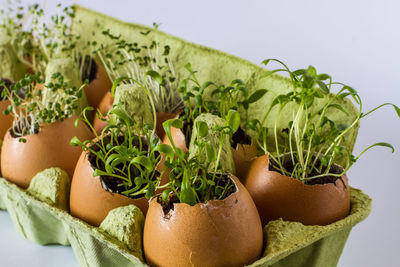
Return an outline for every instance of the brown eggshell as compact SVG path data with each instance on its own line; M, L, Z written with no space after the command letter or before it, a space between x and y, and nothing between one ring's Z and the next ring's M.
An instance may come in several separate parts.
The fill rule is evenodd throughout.
M19 142L19 138L13 138L8 130L6 133L2 149L1 158L1 165L2 175L8 180L23 188L27 188L31 180L38 172L51 167L58 167L63 169L72 177L75 167L81 152L81 147L74 147L70 145L70 141L75 135L81 140L91 139L92 135L85 124L80 123L78 129L74 125L77 116L73 116L61 122L57 122L50 124L43 124L38 134L33 134L23 137L26 139L26 143Z
M2 100L4 101L0 101L0 139L4 139L4 137L8 129L12 126L13 118L12 114L8 115L4 115L3 112L10 104L10 101L8 100Z
M163 140L165 136L165 132L162 124L166 121L170 119L173 119L178 118L178 114L181 112L175 113L161 112L157 112L156 115L157 116L156 129L157 136L161 139L159 140Z
M171 127L171 132L172 140L173 140L176 147L180 149L184 152L188 152L188 148L186 144L186 138L184 134L181 129L175 128L176 127ZM164 135L164 138L162 139L162 143L172 146L170 140L167 135Z
M252 143L253 144L238 144L236 148L231 148L233 161L234 161L236 173L235 175L239 178L242 183L245 179L249 170L252 161L256 156L257 158L257 149L256 145Z
M278 172L269 170L269 165L268 154L255 159L252 163L245 182L246 187L253 199L259 212L263 226L270 221L281 218L288 221L297 221L307 225L326 225L343 218L349 214L350 208L350 194L347 175L343 175L342 179L337 179L335 184L331 183L322 184L306 185L296 179L279 174Z
M102 99L98 107L98 108L103 116L106 116L110 109L112 108L114 100L112 97L111 92L107 92ZM100 120L97 116L94 116L93 126L97 134L101 134L101 131L106 127L108 122Z
M82 152L76 167L72 182L70 194L70 209L71 215L80 219L94 226L99 226L111 210L116 208L133 204L140 208L142 212L146 215L149 203L145 197L134 199L127 197L117 193L112 193L105 190L102 186L99 176L93 177L93 173L94 171L88 159L88 152ZM165 172L160 183L161 185L167 183L168 175L169 172ZM161 171L164 167L163 160L162 159L156 168Z
M152 266L241 266L250 264L260 257L263 245L263 234L260 219L256 208L248 192L236 177L232 177L238 191L222 200L215 200L209 201L205 204L198 204L191 206L187 204L175 203L174 208L165 216L162 207L157 201L154 197L150 202L150 206L145 220L144 235L144 251L147 262Z
M106 93L110 91L112 84L106 71L103 65L95 61L97 67L97 71L95 79L90 82L89 85L84 88L85 93L87 97L88 103L88 105L94 107L98 107L103 98Z

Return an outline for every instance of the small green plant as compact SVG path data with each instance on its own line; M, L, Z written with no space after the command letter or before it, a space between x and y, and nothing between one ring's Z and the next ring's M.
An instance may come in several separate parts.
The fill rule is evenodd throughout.
M6 115L12 114L14 118L11 133L14 137L19 137L22 142L27 141L22 137L32 134L38 133L42 124L47 123L49 124L69 118L77 108L76 102L82 95L82 88L70 87L65 83L63 77L59 72L52 75L52 82L46 85L44 91L37 86L44 83L39 72L34 75L28 74L21 80L13 84L6 86L5 81L0 81L0 87L3 87L1 98L10 100L10 105L2 112Z
M131 43L126 41L120 36L111 35L110 30L107 30L102 33L113 41L109 46L101 45L97 52L106 69L106 70L113 82L119 78L127 76L133 78L148 88L157 112L165 112L174 113L183 108L183 102L177 90L179 83L179 78L170 59L170 45L163 46L155 40L151 40L149 44L141 45L135 42ZM134 84L135 82L131 80L125 80L125 82ZM152 32L150 31L141 34L148 36ZM96 42L91 45L97 46Z
M164 171L157 171L156 166L160 161L161 155L158 151L158 138L153 138L151 126L147 125L141 130L142 136L134 133L135 123L124 110L115 105L107 114L115 116L114 124L108 124L103 130L100 136L95 140L87 140L82 142L75 136L71 141L72 146L81 146L83 150L90 152L89 159L94 169L93 177L100 176L103 187L107 190L133 198L139 198L144 196L148 199L155 195L155 191L159 184ZM90 126L92 125L86 116L86 111L90 111L94 109L88 106L80 119ZM92 128L93 134L97 132Z
M244 116L248 117L248 113L249 105L256 102L268 92L268 90L264 89L255 90L251 95L246 85L242 80L238 79L233 80L228 86L215 84L217 83L210 81L201 84L197 78L196 73L192 68L190 63L185 65L185 69L189 72L190 77L182 81L179 88L179 92L183 95L183 99L185 104L185 108L183 113L180 118L186 124L184 128L186 138L189 141L192 133L191 127L198 116L203 113L211 113L229 121L229 114L232 110L239 111L244 111ZM212 91L210 97L206 97L206 91L209 87Z
M75 15L73 7L64 7L58 3L56 14L50 17L50 21L47 20L44 10L38 4L34 4L27 6L20 5L18 1L9 1L7 8L0 11L1 21L0 27L11 40L12 47L19 60L33 72L39 72L44 74L48 62L53 59L73 57L79 68L81 78L82 82L90 78L93 62L91 55L79 42L80 36L73 34L70 29L71 21Z
M197 137L195 141L198 149L195 155L189 155L189 153L185 153L180 149L176 147L171 135L171 127L182 129L184 123L179 119L172 119L163 123L163 127L172 145L160 144L160 151L166 156L165 166L171 169L169 177L170 181L166 186L161 196L164 204L169 203L174 196L178 202L193 205L197 203L205 203L210 200L223 199L236 191L235 186L220 163L222 146L221 144L217 150L207 142L200 138L207 136L209 129L207 123L198 120L195 126L197 129ZM225 125L217 129L220 133L221 140L223 140L224 136L233 134L239 126L240 121L240 117L237 112L232 110L229 114L231 118ZM201 156L204 150L206 155L205 161ZM214 162L214 167L210 168Z
M82 141L75 137L71 140L71 145L76 146L81 146L84 151L89 151L89 159L94 170L93 177L100 176L103 188L107 190L133 198L139 198L144 196L148 199L155 195L156 190L160 184L161 178L164 174L165 170L157 170L157 166L161 159L159 140L154 133L155 125L144 125L141 129L122 107L122 102L114 105L104 118L99 110L96 115L103 120L107 117L112 117L112 120L108 120L108 124L102 131L100 135L98 135L86 115L87 111L92 111L93 107L86 107L81 116L76 122L76 126L81 121L85 122L96 137L94 140L90 140ZM115 81L111 90L113 94L119 83L126 79L130 79L134 82L146 92L149 97L149 90L137 81L132 78L120 78ZM153 112L155 108L154 104L150 99Z
M287 72L291 81L293 90L284 94L279 94L275 96L262 121L255 120L249 121L249 126L259 134L258 143L263 149L265 153L273 151L269 155L276 170L287 176L292 177L304 182L314 179L328 176L341 177L356 161L362 155L371 148L377 146L383 146L391 148L393 153L394 149L390 144L381 142L372 145L361 152L359 156L354 156L343 144L347 133L358 126L360 120L382 106L392 105L400 118L400 109L392 103L386 103L366 113L362 113L362 101L355 89L339 82L333 82L331 76L324 74L318 74L315 68L310 66L306 69L292 71L281 61L274 59L269 59L262 62L266 65L272 61L279 63L283 68L278 69L268 72L266 76L279 72ZM358 106L358 112L354 119L350 117L350 113L342 104L345 97L351 97ZM329 112L340 112L353 121L349 124L338 124L329 118ZM283 129L278 129L277 125L281 114L288 105L291 113L291 119ZM346 163L341 173L333 173L331 167L338 158L344 158ZM273 128L264 127L266 119L272 119L275 123ZM271 130L274 142L272 144L267 142L267 136ZM281 155L286 153L290 156L290 165ZM333 93L334 87L339 87L337 92ZM275 113L275 118L271 117ZM271 112L275 109L276 113Z

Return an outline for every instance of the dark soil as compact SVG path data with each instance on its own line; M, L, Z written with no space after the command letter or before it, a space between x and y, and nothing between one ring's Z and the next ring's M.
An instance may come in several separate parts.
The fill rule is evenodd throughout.
M89 81L89 85L93 80L95 80L97 76L98 67L94 59L92 59L88 56L83 57L81 57L80 61L82 61L84 59L83 73L81 79L82 77L82 82L84 82L87 80Z
M304 181L304 183L308 185L323 184L331 183L335 184L338 179L341 179L343 182L342 177L334 176L323 176L325 177L321 177L309 180ZM290 155L286 154L288 155L284 155L283 166L288 172L292 172L293 170L293 166L292 161ZM329 173L336 174L340 174L343 172L343 168L338 165L333 164L330 169ZM271 171L275 171L282 174L278 166L278 164L271 159L270 161L269 170ZM326 168L323 168L321 173L316 172L315 170L306 177L306 178L318 175L325 172ZM316 167L319 168L320 164L320 163L319 159L316 164ZM316 159L313 156L312 160Z
M180 203L179 199L178 198L175 194L171 193L170 193L168 197L168 198L167 202L164 202L160 194L157 198L157 202L162 206L164 214L164 218L169 219L171 215L169 211L174 210L174 204L176 203ZM236 187L233 182L229 177L227 174L218 174L216 177L216 184L223 187L225 186L229 183L233 185L229 188L225 194L224 198L220 199L222 200L225 199L232 194L236 192L237 192ZM219 196L211 196L211 200L219 199L218 198ZM212 174L209 174L209 175L208 179L212 179ZM207 202L203 200L203 204Z
M252 141L251 137L240 127L239 127L237 131L232 135L232 145L231 143L232 148L236 149L239 143L240 144L245 145L243 144L251 145Z
M100 176L100 181L103 188L107 191L112 193L116 193L124 195L121 193L129 189L121 185L123 181L118 178L110 176ZM100 159L97 163L97 158L94 154L90 152L88 158L92 168L96 168L105 171L105 167L104 163ZM103 140L105 145L111 141L111 136L105 136ZM139 170L132 165L131 168L131 174L138 173ZM134 197L123 195L134 199L144 198L145 194L142 194ZM96 145L92 145L92 149L97 152L101 149ZM119 142L122 143L124 138L122 135L118 139ZM139 146L139 141L135 140L134 146ZM154 175L159 176L160 174L157 170ZM147 145L143 144L143 149L147 149ZM133 184L132 187L135 187L134 180L133 176L132 181ZM117 168L121 168L123 166L117 166Z

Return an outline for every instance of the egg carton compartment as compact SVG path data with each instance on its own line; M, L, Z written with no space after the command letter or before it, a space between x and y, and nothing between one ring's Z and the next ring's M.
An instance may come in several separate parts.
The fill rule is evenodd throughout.
M94 227L72 216L64 209L60 208L60 204L50 200L64 198L69 185L62 176L60 169L48 169L36 176L31 183L37 185L36 189L31 186L26 191L0 177L0 192L1 198L9 213L15 226L24 237L39 244L50 244L71 245L77 259L81 266L148 266L143 262L142 237L144 219L143 215L137 207L131 205L112 210L108 216L99 227ZM326 226L306 226L297 222L289 222L281 220L271 221L264 229L264 241L265 247L262 257L250 266L336 266L345 243L352 227L367 217L371 209L371 199L360 190L351 188L351 213L345 218ZM45 185L53 183L58 182L58 190L53 190L50 195Z

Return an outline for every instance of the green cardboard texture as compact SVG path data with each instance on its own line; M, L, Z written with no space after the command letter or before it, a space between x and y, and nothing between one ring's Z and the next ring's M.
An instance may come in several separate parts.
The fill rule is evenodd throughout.
M63 210L57 208L52 204L38 199L27 190L22 189L0 177L0 198L5 204L16 227L27 239L40 244L57 244L66 245L70 244L81 266L146 266L141 260L143 256L141 249L141 239L143 228L143 214L133 205L114 209L98 228L91 226L80 220L73 217ZM305 226L300 223L278 220L270 222L264 229L265 250L261 259L250 266L294 266L306 267L313 266L336 266L345 243L352 227L367 217L371 208L371 199L361 191L357 189L351 189L351 197L352 209L350 215L341 220L326 226ZM39 183L45 183L46 176L51 182L54 178L47 175L37 175L34 179L41 176ZM44 190L39 196L46 195L46 199L56 199L56 191L52 197ZM56 168L44 171L62 174ZM132 240L132 236L138 237Z
M167 45L171 46L170 55L174 68L179 77L188 77L188 72L184 67L187 63L191 63L192 69L198 71L196 74L198 79L201 83L208 81L213 81L219 84L229 84L235 79L240 79L247 83L249 90L266 89L273 91L268 93L256 104L250 105L249 113L249 118L241 118L244 120L257 118L262 120L267 107L270 105L274 97L274 92L286 92L291 90L291 84L288 78L278 75L271 75L265 78L260 77L268 72L268 70L245 60L222 52L199 45L188 42L160 31L155 31L148 35L144 36L141 32L146 32L154 29L141 25L131 23L123 22L119 20L79 6L74 6L76 13L72 25L72 31L81 36L81 40L87 47L87 43L97 42L99 44L106 45L111 43L111 39L103 35L102 32L109 29L112 35L121 35L127 42L136 42L140 45L149 43L152 37L160 43L160 47ZM340 112L333 112L327 115L331 120L341 124L348 124L356 118L357 111L354 105L347 98L339 102L349 112L349 116L346 116ZM358 126L348 133L344 139L343 145L352 150L357 136ZM284 110L281 115L278 124L278 129L282 129L286 127L288 122L292 120L289 116L293 113ZM271 128L276 120L267 120L265 124ZM270 131L269 142L273 142L272 130ZM318 108L320 104L317 100L313 108ZM271 114L271 118L275 118L276 108ZM338 161L339 165L344 163ZM289 105L285 108L290 109ZM273 149L274 146L269 146Z

